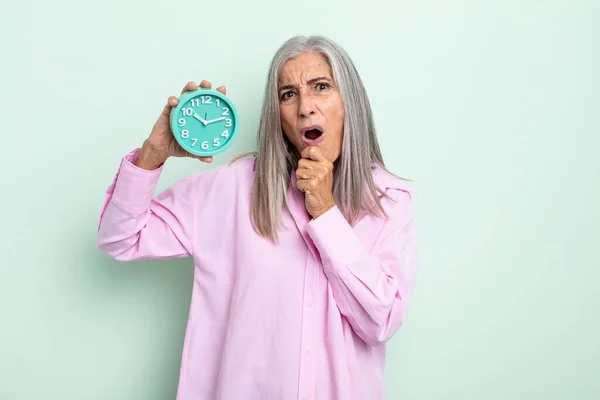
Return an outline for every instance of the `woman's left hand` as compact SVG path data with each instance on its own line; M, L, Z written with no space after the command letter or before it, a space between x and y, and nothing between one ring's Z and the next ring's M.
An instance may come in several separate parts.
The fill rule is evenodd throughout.
M299 161L296 173L297 177L297 185L299 189L305 193L305 205L308 212L315 219L335 206L335 202L333 196L333 163L327 160L319 148L315 146L311 146L304 149L301 154L302 158Z

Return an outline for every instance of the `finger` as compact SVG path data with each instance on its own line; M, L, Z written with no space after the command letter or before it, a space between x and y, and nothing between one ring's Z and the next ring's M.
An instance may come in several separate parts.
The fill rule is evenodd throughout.
M307 169L301 168L299 168L296 172L296 176L298 179L307 180L313 178L314 175L313 175L312 171Z
M212 85L210 81L204 80L202 80L200 84L200 87L205 88L211 88Z
M328 161L323 154L320 148L316 146L311 146L304 148L301 154L303 158L308 159L310 159L319 162L324 162Z
M305 158L303 158L298 161L298 168L301 169L306 169L311 170L316 168L316 166L315 161Z
M168 99L167 103L164 108L163 110L163 114L169 116L170 114L171 109L177 105L178 103L178 98L175 96L170 96Z
M217 89L217 91L222 92L220 93L226 94L226 90L225 86L219 86Z
M181 93L182 94L187 91L192 90L196 90L198 87L196 83L191 81L189 82L188 82L182 90Z
M213 157L211 156L200 156L192 154L188 152L186 152L186 156L192 158L200 160L200 161L209 163L213 161Z
M312 189L312 184L310 180L302 179L297 181L297 185L298 189L305 193L310 194L310 193Z

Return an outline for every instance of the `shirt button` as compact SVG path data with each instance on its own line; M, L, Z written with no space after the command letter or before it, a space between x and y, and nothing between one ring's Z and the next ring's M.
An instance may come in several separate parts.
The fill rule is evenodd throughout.
M313 305L312 299L311 301L310 299L307 303L308 308L309 307L312 307Z
M311 350L310 346L306 346L305 349L306 352L309 353L311 352Z

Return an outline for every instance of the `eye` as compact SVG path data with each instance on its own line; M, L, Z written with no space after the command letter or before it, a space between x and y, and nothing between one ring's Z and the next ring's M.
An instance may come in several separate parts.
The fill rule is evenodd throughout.
M292 91L288 91L288 92L283 93L280 98L282 99L280 100L283 100L291 98L294 94Z
M325 90L329 88L331 86L327 83L321 82L319 83L316 84L317 89L321 91L321 90Z

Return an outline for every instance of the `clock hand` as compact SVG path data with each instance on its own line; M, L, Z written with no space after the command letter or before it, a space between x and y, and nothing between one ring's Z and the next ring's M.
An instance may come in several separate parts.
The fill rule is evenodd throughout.
M207 124L215 122L226 119L226 117L222 117L215 119L206 121Z
M206 121L199 116L195 111L193 115L194 117L194 118L198 119L200 122L206 126L208 122L209 121Z

